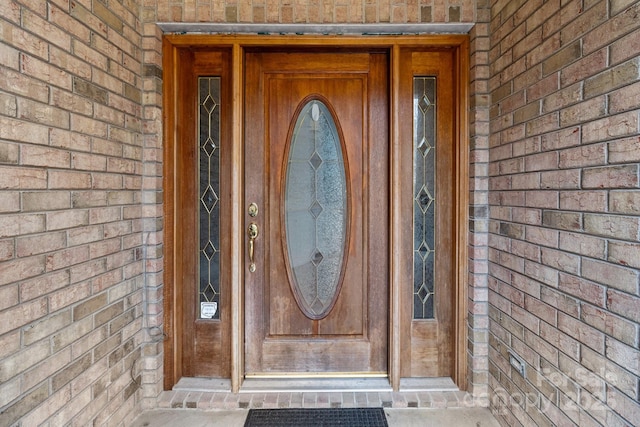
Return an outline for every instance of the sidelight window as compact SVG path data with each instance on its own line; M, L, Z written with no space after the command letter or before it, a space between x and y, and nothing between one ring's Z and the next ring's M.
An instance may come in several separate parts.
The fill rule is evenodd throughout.
M413 150L414 173L413 185L414 269L414 296L413 319L434 319L435 246L436 186L436 175L435 171L436 157L436 78L428 75L427 77L414 77L413 96L414 133Z
M198 113L199 153L199 250L199 297L200 318L207 319L219 319L220 285L220 177L220 77L198 77L199 105Z

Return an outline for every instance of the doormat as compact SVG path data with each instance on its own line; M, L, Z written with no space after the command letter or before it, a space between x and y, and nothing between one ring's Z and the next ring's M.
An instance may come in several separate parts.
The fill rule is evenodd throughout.
M291 408L287 409L250 409L243 427L328 427L337 426L360 427L388 427L385 414L383 408Z

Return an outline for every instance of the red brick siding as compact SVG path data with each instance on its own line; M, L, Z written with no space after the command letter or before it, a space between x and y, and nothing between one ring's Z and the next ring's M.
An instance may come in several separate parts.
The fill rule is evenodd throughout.
M491 2L491 147L489 155L489 223L490 381L492 409L503 425L634 425L640 418L640 281L640 183L639 179L640 125L640 48L640 3L631 1L562 1L530 2L501 0ZM523 378L510 366L508 349L526 361L527 375Z
M140 208L145 171L146 141L143 137L143 61L140 7L137 1L72 1L4 0L0 6L2 37L0 48L0 228L0 425L117 425L134 417L141 406L142 390L138 385L141 380L143 340L142 317L145 262L143 249L146 236L154 233Z

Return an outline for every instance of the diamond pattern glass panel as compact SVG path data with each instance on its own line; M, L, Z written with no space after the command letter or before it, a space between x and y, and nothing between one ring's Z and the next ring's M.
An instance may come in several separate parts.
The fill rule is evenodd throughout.
M414 139L413 143L414 151L413 212L414 244L413 319L435 319L434 307L435 279L434 271L435 245L435 219L436 211L435 196L436 128L436 81L435 77L414 77Z
M220 274L219 227L220 205L219 201L220 161L219 153L220 145L220 77L199 77L198 82L199 90L199 180L199 277L198 310L201 318L214 319L220 319Z
M319 319L327 315L337 296L344 260L348 213L346 173L342 153L342 144L332 115L324 103L313 99L302 108L296 122L289 150L286 175L284 213L288 261L292 276L293 287L302 310L310 318Z

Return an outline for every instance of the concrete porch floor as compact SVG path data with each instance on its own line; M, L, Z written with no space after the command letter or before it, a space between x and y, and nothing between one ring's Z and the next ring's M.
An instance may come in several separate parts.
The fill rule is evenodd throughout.
M498 423L487 408L458 408L436 409L410 408L385 408L385 413L390 427L448 427L452 426L461 427L499 427ZM242 427L249 409L221 410L174 409L158 409L142 413L133 423L131 427Z
M246 380L239 393L231 393L227 381L184 378L172 390L163 392L158 402L158 408L143 413L133 422L132 427L190 427L223 426L228 427L243 426L248 410L254 408L276 409L293 408L384 407L389 426L424 427L454 426L459 427L500 427L488 408L480 407L477 400L467 392L458 390L450 379L405 380L401 382L401 391L394 392L386 379L341 380L337 379L315 380Z

